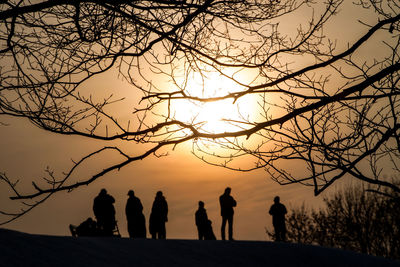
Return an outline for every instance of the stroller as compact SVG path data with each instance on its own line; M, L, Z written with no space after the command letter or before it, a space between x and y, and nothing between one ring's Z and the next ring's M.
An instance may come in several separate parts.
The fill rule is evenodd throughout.
M69 227L71 234L74 237L91 236L110 236L110 234L105 232L98 224L96 221L89 217L88 219L83 222L78 226L77 226L70 224ZM111 236L120 237L121 237L117 223L116 219L114 222L114 228L113 228Z

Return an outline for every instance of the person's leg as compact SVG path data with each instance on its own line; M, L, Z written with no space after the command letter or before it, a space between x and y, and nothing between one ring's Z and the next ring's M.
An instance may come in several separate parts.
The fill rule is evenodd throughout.
M281 239L284 243L286 240L286 228L287 227L283 226L281 232Z
M221 232L221 236L222 240L225 240L225 228L227 220L227 218L223 216L222 217Z
M229 230L228 228L229 234L229 240L233 240L233 215L229 217L228 220L228 226Z
M200 227L201 240L207 240L207 227L204 225Z
M143 223L141 227L140 238L146 238L147 233L145 224Z
M141 238L146 238L146 225L145 218L143 214L141 214L139 221L139 225L138 228L139 226L138 230L139 228L139 233L138 237Z
M166 239L166 230L165 223L161 223L160 225L159 238L160 239Z
M281 242L281 229L279 227L275 227L275 241L279 242L280 240Z
M128 221L128 230L129 236L130 238L134 238L134 233L133 229L132 222Z
M152 238L154 239L158 239L159 237L159 231L158 226L154 221L152 228Z
M203 234L201 229L199 225L197 228L198 232L198 239L201 240L203 239Z

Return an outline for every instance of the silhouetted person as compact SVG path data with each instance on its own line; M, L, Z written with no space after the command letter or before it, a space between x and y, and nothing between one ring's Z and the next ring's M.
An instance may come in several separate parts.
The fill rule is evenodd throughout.
M270 208L269 212L272 216L274 229L275 231L275 240L278 241L285 241L286 239L285 215L287 211L286 207L282 204L280 202L280 198L281 197L277 196L274 199L274 203Z
M205 235L208 222L208 217L206 211L206 210L204 207L204 203L203 201L199 201L198 205L199 205L198 209L195 213L195 221L197 228L198 232L198 236L199 240L203 240L205 239Z
M165 224L168 220L168 206L164 196L163 195L161 191L158 191L156 195L155 199L153 203L151 212L150 217L149 227L150 233L153 239L166 239L166 231Z
M115 227L115 211L114 204L115 200L112 196L107 193L106 189L102 189L99 194L95 197L93 206L93 210L96 218L99 229L103 232L104 235L113 235L113 231Z
M88 219L83 222L78 226L77 226L70 224L69 226L72 236L76 237L79 236L95 236L99 235L99 234L96 221L89 217Z
M129 190L128 195L129 197L127 201L125 211L127 220L128 232L130 237L133 238L146 238L146 233L145 218L142 212L143 211L143 207L141 202L139 198L136 197L133 190Z
M98 235L97 224L93 219L89 217L88 219L83 222L76 228L76 232L78 236L94 236Z
M221 195L219 199L221 210L222 221L221 228L221 236L222 240L225 240L225 228L227 221L229 226L228 232L229 236L229 240L233 240L233 218L234 212L233 207L236 207L237 204L233 197L230 194L231 190L228 186L225 190L224 194Z

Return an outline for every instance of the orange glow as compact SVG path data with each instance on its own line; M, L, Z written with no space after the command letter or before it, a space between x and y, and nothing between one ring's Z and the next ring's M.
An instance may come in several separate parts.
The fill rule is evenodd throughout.
M256 102L255 97L247 95L238 99L234 104L233 98L212 102L201 102L185 100L174 100L171 105L171 113L175 119L186 122L201 123L201 130L211 133L219 133L229 131L238 130L246 125L242 123L236 123L239 121L244 121L254 113ZM230 93L244 90L240 86L229 79L221 76L216 73L209 73L202 80L199 74L192 76L185 89L187 94L195 97L206 98L223 96Z

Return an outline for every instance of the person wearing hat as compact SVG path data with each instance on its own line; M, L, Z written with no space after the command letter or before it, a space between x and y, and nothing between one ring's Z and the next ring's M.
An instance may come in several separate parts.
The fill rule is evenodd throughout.
M146 238L146 233L145 218L142 211L143 211L143 207L141 202L139 198L135 196L134 191L129 189L128 194L129 198L128 199L126 205L125 211L127 220L128 231L130 238Z

